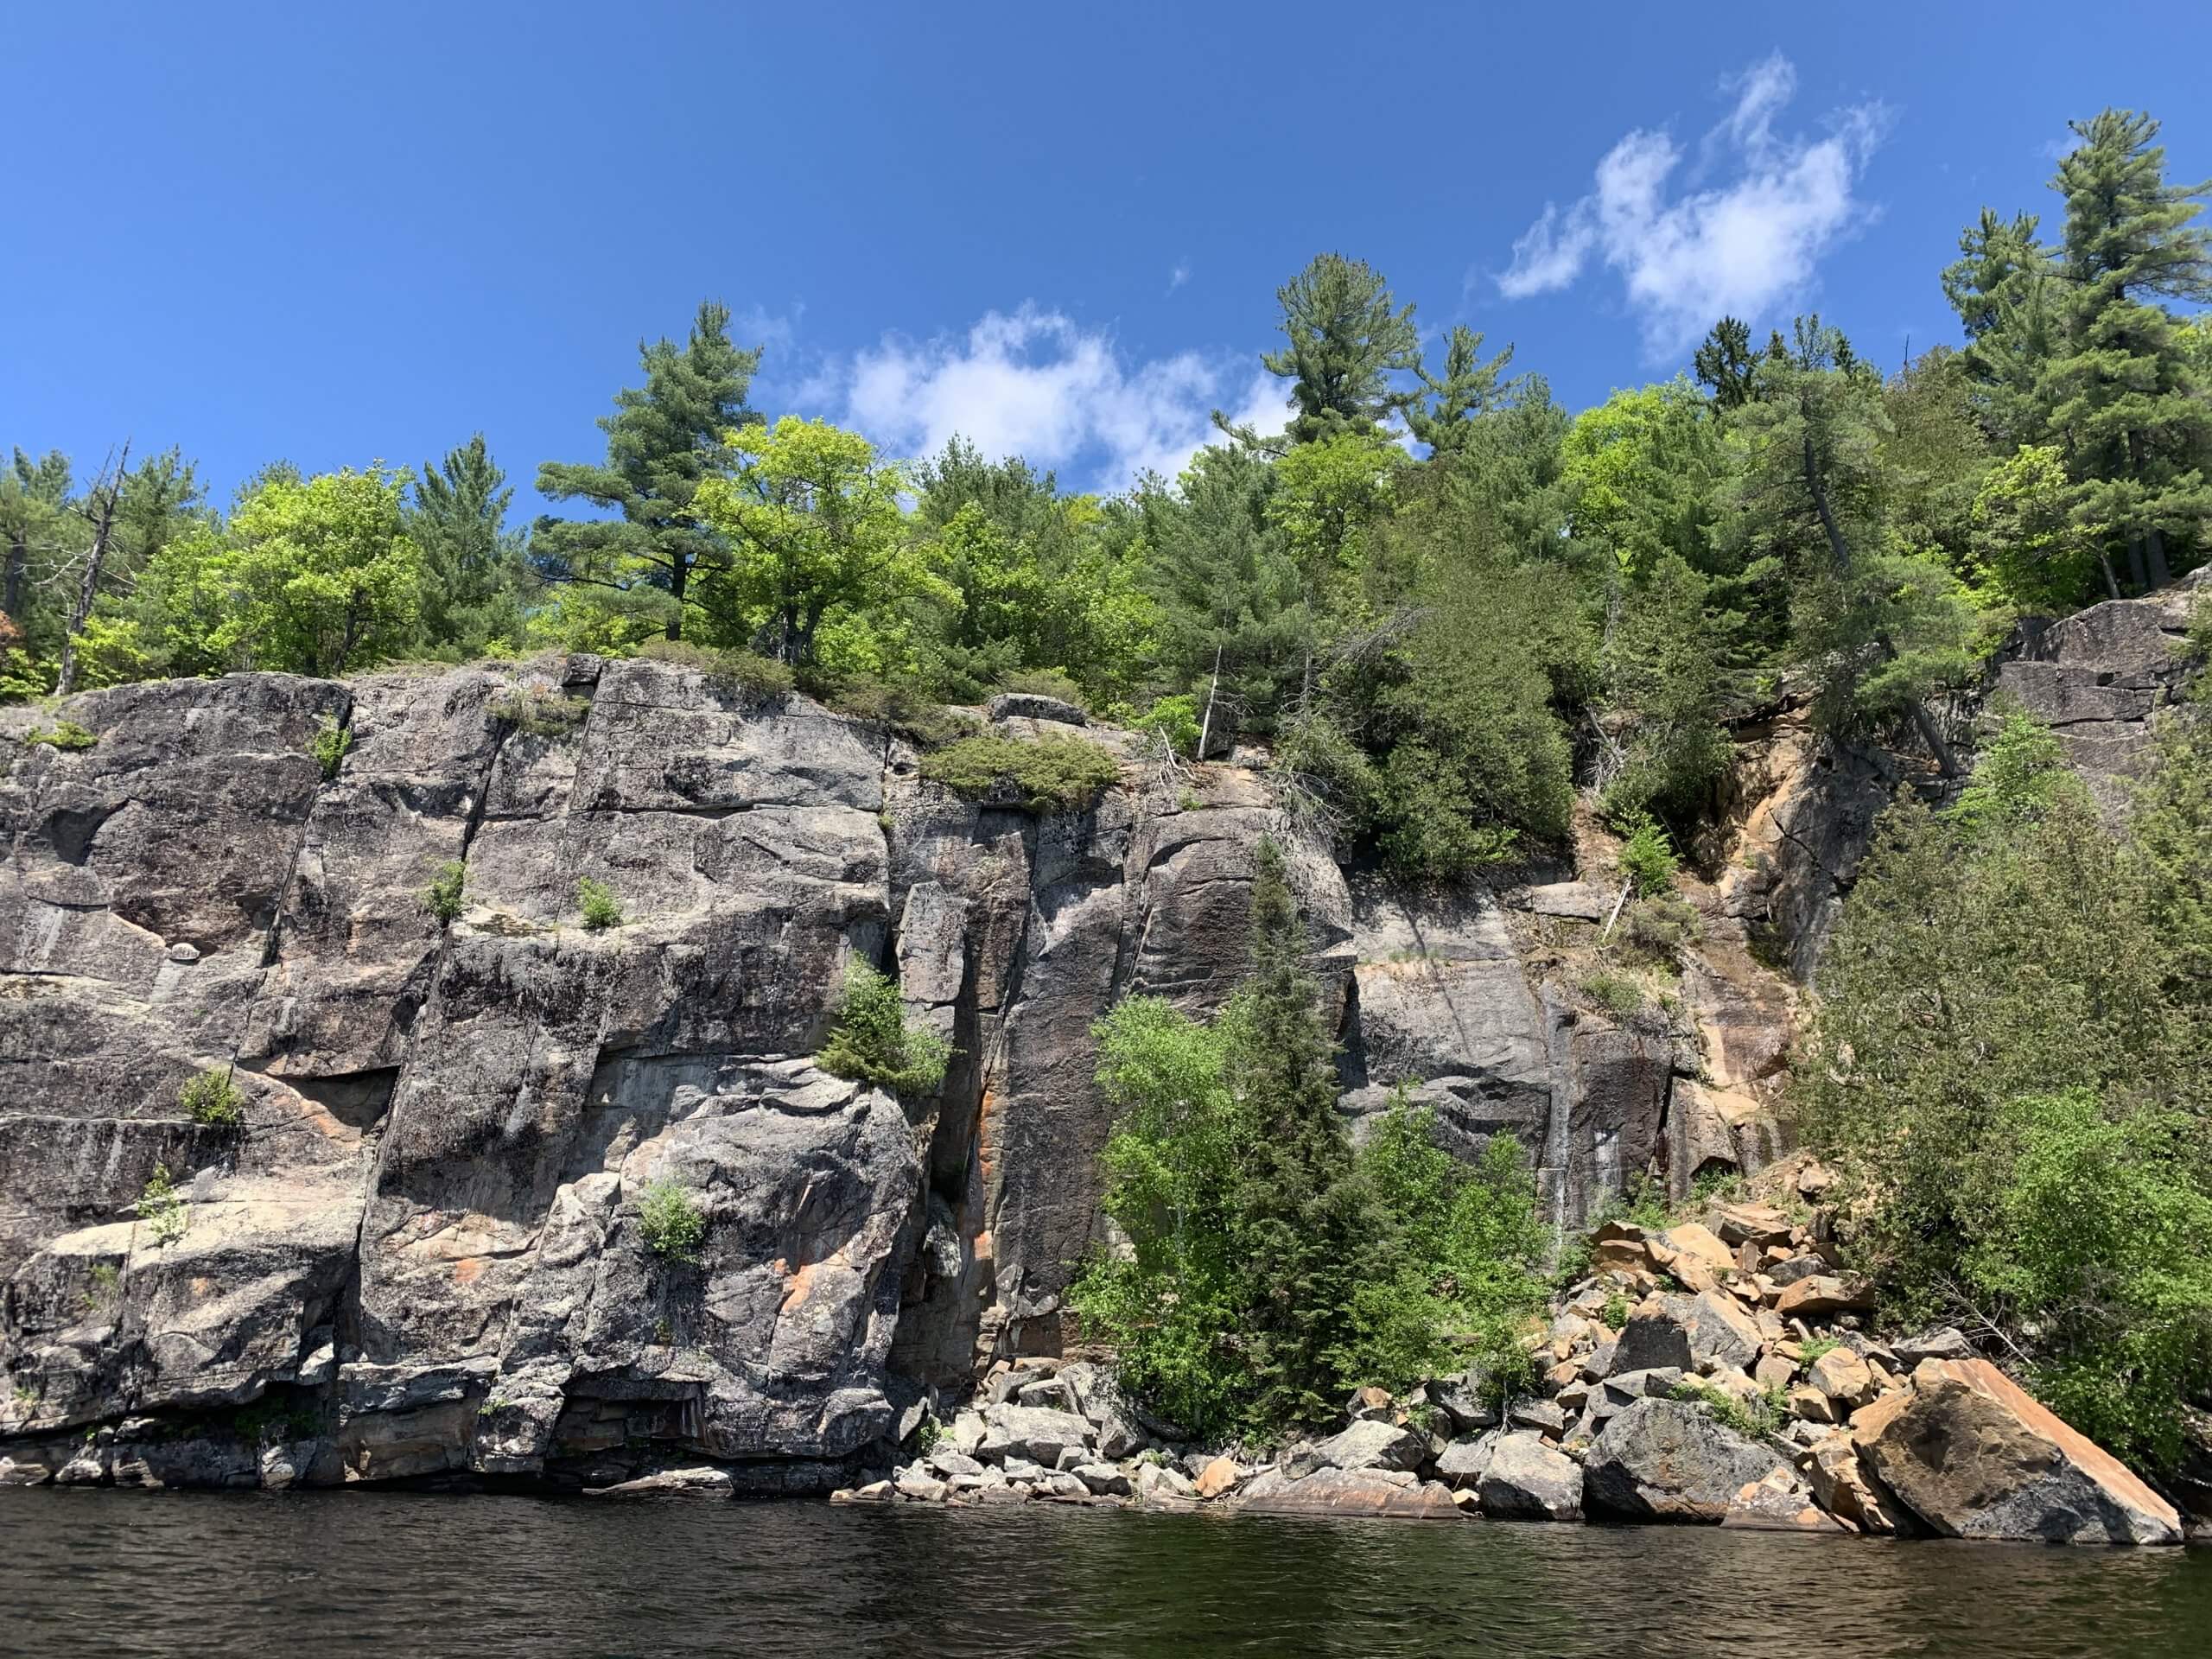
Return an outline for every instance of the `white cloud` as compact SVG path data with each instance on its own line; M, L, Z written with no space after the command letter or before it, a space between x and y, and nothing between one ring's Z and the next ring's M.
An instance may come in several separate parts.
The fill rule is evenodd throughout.
M1192 273L1190 265L1186 260L1178 262L1171 270L1166 292L1171 295L1190 280Z
M1121 489L1147 468L1172 480L1196 450L1216 438L1209 414L1217 405L1265 431L1280 430L1287 419L1280 383L1261 372L1247 379L1218 360L1192 351L1135 362L1124 357L1106 329L1087 329L1060 312L1027 304L1011 315L992 311L963 334L919 343L893 336L809 378L810 403L842 410L841 418L890 450L916 456L933 454L957 433L992 457L1019 454L1039 468L1079 469L1082 480L1103 489Z
M1777 135L1775 123L1796 92L1795 69L1777 53L1724 84L1735 99L1729 114L1703 138L1697 177L1719 176L1719 182L1669 197L1669 184L1684 154L1665 130L1632 130L1599 162L1592 192L1563 209L1552 203L1514 245L1511 265L1497 281L1509 300L1558 290L1577 280L1595 257L1620 273L1654 357L1679 352L1725 313L1755 321L1787 304L1810 284L1818 259L1834 243L1870 222L1875 210L1854 194L1867 159L1886 126L1889 112L1878 104L1853 105L1831 113L1827 135L1815 141Z

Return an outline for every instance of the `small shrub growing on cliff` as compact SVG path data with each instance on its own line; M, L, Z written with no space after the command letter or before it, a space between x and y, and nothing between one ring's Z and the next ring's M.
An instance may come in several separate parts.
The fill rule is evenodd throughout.
M34 729L23 740L26 744L50 747L58 750L74 752L91 748L99 741L97 734L76 721L64 719L51 729Z
M590 877L583 877L576 882L576 894L582 923L586 929L595 931L621 925L624 916L618 894L611 886Z
M697 1262L707 1230L706 1218L687 1190L673 1178L663 1177L649 1185L639 1205L639 1230L650 1249L664 1259L689 1264Z
M311 744L310 751L326 781L334 779L354 740L350 728L340 724L334 715L325 715Z
M210 1069L198 1072L181 1086L177 1098L179 1106L194 1122L207 1127L234 1128L243 1121L245 1098L226 1071Z
M1622 828L1626 838L1618 858L1622 873L1633 881L1637 893L1647 899L1670 890L1680 864L1667 831L1649 813L1638 810L1623 821Z
M1069 735L1027 740L995 735L981 735L962 739L923 758L922 776L969 798L983 798L1011 783L1031 811L1074 810L1088 807L1103 791L1119 779L1119 766L1111 753L1091 741Z
M952 1052L947 1043L927 1027L908 1022L897 984L868 965L857 960L850 963L828 1040L817 1058L817 1065L833 1075L884 1086L901 1094L927 1094L941 1084Z
M1186 759L1196 757L1202 733L1198 697L1188 694L1160 697L1135 723L1136 729L1158 734L1176 754Z
M463 910L463 893L467 868L460 861L451 861L442 865L424 894L425 907L442 925L458 918Z
M564 696L543 688L516 686L495 695L486 706L489 720L529 735L552 738L565 735L580 727L588 714L590 704L583 699Z
M91 1269L83 1299L86 1311L94 1313L113 1306L120 1293L120 1274L117 1267L110 1263L99 1263Z
M1620 1018L1630 1017L1643 1011L1646 1000L1643 988L1633 977L1600 969L1582 977L1579 988L1595 1005Z
M157 1164L143 1189L137 1203L137 1214L156 1247L164 1247L181 1238L188 1228L188 1204L178 1193L166 1164Z

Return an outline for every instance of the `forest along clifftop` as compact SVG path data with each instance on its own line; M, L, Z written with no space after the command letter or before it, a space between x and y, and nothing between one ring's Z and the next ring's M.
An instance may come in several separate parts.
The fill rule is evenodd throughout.
M1337 864L1279 812L1264 772L1230 764L1164 768L1154 740L1088 726L1120 773L1079 810L927 782L915 744L887 727L671 664L578 656L330 682L270 673L130 684L67 700L88 747L25 742L55 711L0 710L0 818L10 858L0 899L0 1478L244 1486L474 1476L606 1485L680 1457L715 1459L742 1490L827 1491L903 1438L927 1391L950 1402L995 1361L1061 1351L1060 1297L1101 1232L1099 1159L1112 1116L1093 1078L1092 1022L1132 992L1214 1008L1242 976L1252 852L1263 834L1283 840L1343 1046L1344 1110L1365 1118L1408 1085L1462 1154L1510 1130L1537 1160L1549 1219L1579 1225L1631 1174L1655 1174L1680 1198L1701 1173L1763 1166L1785 1148L1770 1106L1795 1033L1795 997L1880 807L1904 779L1885 756L1833 750L1787 712L1740 734L1730 847L1669 1001L1593 995L1586 968L1620 890L1592 837L1583 861L1492 893L1413 901ZM2187 593L2099 607L2045 632L1999 677L2106 788L2129 767L2186 613ZM956 1052L941 1088L912 1099L826 1075L811 1060L849 957L879 963ZM1042 698L1001 698L977 722L1016 740L1074 734L1079 712ZM653 1249L651 1189L671 1178L698 1196L705 1225L691 1249ZM180 1093L228 1073L223 1110L188 1111ZM607 908L585 925L578 883L602 884Z

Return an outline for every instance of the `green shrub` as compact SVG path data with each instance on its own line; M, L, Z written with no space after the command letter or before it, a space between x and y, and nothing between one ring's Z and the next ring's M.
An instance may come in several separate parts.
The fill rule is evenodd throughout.
M461 861L450 861L442 864L423 897L426 908L442 925L454 921L462 913L466 868Z
M922 758L922 776L969 799L984 798L1009 785L1022 797L1027 810L1040 813L1086 809L1119 778L1119 766L1111 753L1092 741L1073 736L1051 736L1031 740L992 734L962 738Z
M1800 1344L1800 1358L1802 1364L1809 1369L1816 1361L1841 1345L1840 1339L1828 1336L1813 1337Z
M1641 1013L1647 1003L1643 986L1630 976L1600 969L1582 976L1579 988L1594 1004L1620 1018L1629 1018Z
M595 931L621 925L625 918L618 894L611 886L590 877L578 879L575 890L583 927Z
M1647 898L1666 893L1671 888L1680 865L1667 831L1649 813L1639 810L1630 815L1619 826L1625 838L1618 860L1622 873L1633 882L1637 893Z
M1135 722L1136 729L1160 734L1176 754L1186 759L1196 757L1202 731L1198 697L1192 695L1161 696Z
M1675 1385L1672 1392L1674 1399L1696 1403L1723 1425L1748 1438L1761 1439L1778 1432L1787 1419L1786 1401L1778 1389L1742 1399L1688 1376Z
M925 1413L910 1437L916 1456L925 1457L944 1440L945 1429L933 1415Z
M897 984L863 962L850 962L828 1039L816 1062L832 1075L883 1086L900 1094L927 1094L941 1084L953 1050L928 1027L907 1022Z
M1681 950L1702 938L1702 921L1694 905L1671 893L1663 893L1659 896L1637 899L1627 908L1624 925L1630 942L1647 955L1664 963L1673 963Z
M762 702L774 702L791 693L796 677L788 664L746 650L710 646L655 637L639 645L636 656L701 671L711 683L745 693Z
M177 1103L193 1122L206 1127L234 1128L243 1122L245 1097L226 1071L210 1069L198 1072L180 1087Z
M1621 1292L1617 1290L1609 1294L1602 1314L1603 1321L1608 1328L1618 1333L1623 1331L1632 1310L1629 1299Z
M325 715L309 749L326 781L334 779L354 741L350 727L340 723L335 715Z
M93 747L99 741L98 734L73 721L64 719L51 729L33 729L23 740L27 745L41 745L64 751L81 751Z
M648 1185L638 1211L640 1232L652 1252L669 1261L696 1265L707 1232L707 1219L687 1190L673 1178L663 1177Z
M496 694L486 705L487 718L494 723L529 735L554 739L569 734L581 726L589 713L590 704L587 700L563 696L542 687L514 686Z
M157 1164L137 1200L137 1213L156 1248L164 1247L182 1237L188 1227L188 1204L177 1192L166 1164Z

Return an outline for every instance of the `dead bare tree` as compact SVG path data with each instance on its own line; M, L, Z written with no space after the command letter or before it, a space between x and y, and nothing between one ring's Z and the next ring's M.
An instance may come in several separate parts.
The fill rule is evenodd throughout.
M77 668L77 642L89 618L98 595L102 571L112 543L114 524L127 472L130 442L125 440L120 456L104 466L76 510L92 529L92 540L86 552L61 650L55 694L67 696L74 687Z

